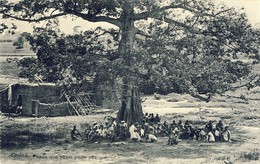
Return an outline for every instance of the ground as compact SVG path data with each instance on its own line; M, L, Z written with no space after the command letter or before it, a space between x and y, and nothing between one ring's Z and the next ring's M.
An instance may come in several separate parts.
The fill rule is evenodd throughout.
M81 117L76 116L49 118L44 117L40 118L18 118L8 119L4 117L1 118L2 129L1 134L12 133L24 129L38 133L52 134L53 139L45 142L36 142L20 147L15 146L11 147L5 147L1 149L1 163L58 163L70 162L73 163L184 163L259 163L260 123L260 118L259 101L248 101L232 99L227 99L224 97L216 97L209 103L201 102L186 95L171 94L166 96L162 96L160 100L156 100L151 96L144 96L143 111L151 113L151 112L160 114L162 121L183 120L181 121L190 120L194 126L203 127L208 120L212 120L214 125L221 119L225 125L229 126L232 134L232 141L228 143L209 143L205 141L187 140L180 141L178 145L172 146L167 145L167 138L160 137L157 143L136 143L129 141L112 143L104 142L88 144L85 140L74 142L70 141L70 131L75 123L82 134L86 125L95 121L102 122L106 115L115 116L116 111L104 114L93 115Z

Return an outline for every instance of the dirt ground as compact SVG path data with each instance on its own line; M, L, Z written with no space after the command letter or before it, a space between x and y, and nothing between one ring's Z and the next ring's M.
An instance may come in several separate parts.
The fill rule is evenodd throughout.
M209 143L205 141L187 140L180 141L177 145L171 146L167 145L167 137L159 137L157 143L136 143L131 141L110 143L106 142L94 143L90 144L85 141L79 141L64 143L65 142L57 143L50 142L34 144L31 143L25 147L21 148L1 148L1 164L10 163L161 163L178 163L182 164L191 163L199 164L204 163L220 164L243 163L260 163L260 148L260 115L259 102L240 103L220 101L220 98L208 103L201 102L186 96L169 95L166 97L162 97L161 100L155 100L152 96L148 96L143 104L143 112L152 112L161 116L161 121L168 121L169 124L172 120L190 120L194 126L202 127L207 121L212 120L214 126L220 118L226 126L230 127L232 141L223 143ZM13 119L1 118L1 124L11 126L18 122L33 122L43 124L49 122L56 123L57 126L65 122L78 124L84 122L90 122L94 121L102 122L105 114L100 114L93 116L79 117L73 116L67 117L45 118L17 118ZM110 113L109 115L115 116L115 113ZM71 127L63 127L68 129Z

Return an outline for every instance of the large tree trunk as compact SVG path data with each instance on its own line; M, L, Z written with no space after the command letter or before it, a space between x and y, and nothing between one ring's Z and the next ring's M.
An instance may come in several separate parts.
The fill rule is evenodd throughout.
M136 79L133 74L129 71L133 66L133 55L132 57L133 52L134 40L136 32L136 30L134 26L133 13L133 9L134 8L129 5L128 5L124 8L123 13L121 19L123 24L120 30L121 30L121 39L119 45L118 52L122 57L125 61L121 64L124 64L125 68L122 73L123 83L122 88L122 92L121 107L118 113L117 117L117 121L121 121L123 120L130 124L134 122L141 122L143 117L143 114L141 104L141 98L139 92L139 90L137 84Z

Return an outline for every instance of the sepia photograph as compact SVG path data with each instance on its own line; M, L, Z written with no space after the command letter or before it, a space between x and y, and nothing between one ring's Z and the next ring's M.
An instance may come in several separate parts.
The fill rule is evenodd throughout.
M211 164L260 164L260 0L0 0L0 164L50 164L54 163L99 164Z

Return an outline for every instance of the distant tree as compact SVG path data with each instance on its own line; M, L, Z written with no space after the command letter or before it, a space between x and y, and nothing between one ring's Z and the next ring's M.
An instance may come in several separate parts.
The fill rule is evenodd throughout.
M4 18L13 18L19 20L31 22L36 22L53 19L62 16L69 15L82 18L84 20L92 22L106 22L117 26L118 38L118 44L116 54L112 54L109 62L113 69L106 69L110 71L115 72L118 78L122 83L121 106L117 116L117 120L124 120L130 123L142 120L142 111L140 95L140 86L145 81L151 81L154 85L167 90L168 87L172 87L207 101L210 99L199 95L199 92L210 93L223 92L228 89L228 85L237 81L248 74L248 65L234 60L242 54L247 58L252 57L259 60L259 55L258 51L259 47L259 33L256 33L248 23L245 14L236 12L233 8L227 8L224 6L215 6L212 2L204 0L171 0L167 1L155 0L97 0L93 1L71 0L60 1L52 0L23 0L16 3L7 3L7 1L2 2L0 12ZM57 60L61 60L62 53L69 51L56 52L52 54L46 53L46 49L37 48L38 61L51 71L55 71L61 67L57 64L57 69L53 70ZM91 60L85 61L81 61L78 55L79 50L71 50L71 55L76 57L71 62L78 62L78 66L86 64L86 70L88 70L88 62L94 62ZM52 38L47 37L47 48L49 44L49 50L53 49ZM78 71L81 72L81 68L75 67ZM104 66L103 75L106 75ZM79 38L78 41L85 38ZM97 50L94 54L99 53ZM239 73L241 69L243 73ZM206 85L209 81L210 85ZM82 71L86 73L84 69Z
M20 49L24 48L24 38L20 36L17 38L17 41L13 42L13 46L17 47L16 48L16 49Z

